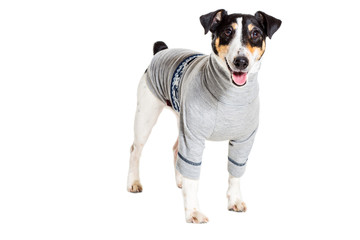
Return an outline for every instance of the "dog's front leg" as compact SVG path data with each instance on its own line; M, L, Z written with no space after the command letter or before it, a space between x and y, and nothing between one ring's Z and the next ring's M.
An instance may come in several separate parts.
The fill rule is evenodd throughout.
M228 171L229 173L229 185L227 193L228 201L228 209L232 211L241 212L245 212L247 208L243 200L240 189L240 177L244 174L248 157L250 153L254 140L256 133L257 127L249 136L244 139L232 140L229 141Z
M208 219L204 214L200 212L199 207L198 196L197 196L199 180L194 180L187 178L183 178L182 186L182 190L184 199L184 203L185 211L186 222L191 223L207 223Z
M246 207L245 203L243 200L240 189L240 178L233 177L230 173L229 175L229 185L227 193L228 201L228 209L231 211L241 212L245 212L247 208Z

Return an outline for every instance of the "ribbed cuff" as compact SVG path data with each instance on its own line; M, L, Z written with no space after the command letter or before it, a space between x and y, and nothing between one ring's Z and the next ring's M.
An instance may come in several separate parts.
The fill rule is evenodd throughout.
M196 162L191 161L186 158L179 153L178 154L176 165L176 168L181 174L183 176L186 178L192 179L194 180L198 180L200 176L201 164L201 162L198 163Z
M228 158L228 171L232 176L237 178L241 177L244 173L245 172L247 159L245 161L241 162L234 161L234 160L229 157Z

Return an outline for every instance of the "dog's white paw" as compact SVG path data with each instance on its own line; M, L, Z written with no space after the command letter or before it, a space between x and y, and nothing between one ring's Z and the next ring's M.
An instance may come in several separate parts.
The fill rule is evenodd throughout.
M230 211L241 212L245 212L247 209L246 204L244 203L240 189L240 178L238 178L232 177L230 174L229 179L229 186L227 194L228 200L228 208Z
M142 192L143 188L139 180L134 181L131 185L130 183L128 186L128 191L132 193L138 193Z
M239 199L233 202L229 200L228 208L230 211L241 212L245 212L247 209L245 202L243 202L243 201Z
M186 222L189 223L197 223L195 224L203 223L207 223L209 220L204 214L197 210L192 210L194 211L186 211Z

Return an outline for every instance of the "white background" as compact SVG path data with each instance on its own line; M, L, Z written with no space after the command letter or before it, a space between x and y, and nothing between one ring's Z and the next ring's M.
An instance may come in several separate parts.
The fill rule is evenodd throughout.
M356 1L184 1L8 1L1 1L0 6L0 239L235 239L359 239L360 207L359 185L360 181L359 110L360 96L358 8ZM230 13L254 13L261 10L282 20L283 24L268 43L259 77L261 102L260 126L242 183L242 191L249 210L245 213L227 212L227 142L208 142L204 153L199 195L201 207L211 221L205 225L185 224L181 191L175 185L172 161L172 148L177 136L175 118L170 111L163 111L143 152L141 164L141 178L144 189L142 194L131 194L125 191L130 147L132 143L137 84L152 57L152 44L158 40L165 41L169 47L187 48L210 54L210 35L204 35L198 16L223 7Z

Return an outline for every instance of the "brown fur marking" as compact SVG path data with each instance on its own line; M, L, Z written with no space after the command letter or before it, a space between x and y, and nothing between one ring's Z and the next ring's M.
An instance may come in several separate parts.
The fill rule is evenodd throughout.
M229 46L227 45L219 45L220 38L218 37L215 42L215 46L218 53L218 56L224 60L225 60L225 57L228 51Z
M261 59L261 58L263 55L265 51L266 47L265 40L263 40L261 49L260 50L260 54L258 58L258 60Z
M254 25L253 24L249 24L248 27L249 33L254 27Z
M260 48L258 47L253 47L249 44L246 45L246 46L249 51L250 51L253 55L255 51L258 50L259 52Z
M262 47L253 47L249 44L246 45L247 49L252 53L250 54L254 55L256 51L258 54L257 60L259 60L262 56L264 53L266 47L265 40L263 40L262 45Z
M232 25L230 26L232 26L234 30L236 30L238 26L237 23L232 23Z

